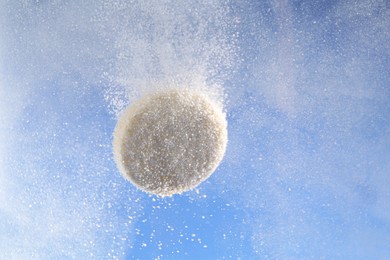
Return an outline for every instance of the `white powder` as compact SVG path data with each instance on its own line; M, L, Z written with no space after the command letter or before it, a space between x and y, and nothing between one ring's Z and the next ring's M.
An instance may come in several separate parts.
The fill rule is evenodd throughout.
M162 196L169 196L187 191L195 187L209 177L214 171L222 159L226 148L227 140L227 124L224 112L204 94L198 91L172 89L145 96L124 111L117 124L114 134L113 148L115 160L122 175L129 180L141 190Z

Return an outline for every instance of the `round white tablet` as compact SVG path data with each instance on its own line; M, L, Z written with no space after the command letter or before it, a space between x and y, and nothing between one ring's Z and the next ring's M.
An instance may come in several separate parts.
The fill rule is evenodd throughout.
M225 115L220 107L200 91L171 89L147 95L126 109L120 117L114 132L114 139L113 143L114 157L121 174L141 190L161 196L169 196L187 191L195 187L209 177L215 170L223 158L227 143L227 124Z

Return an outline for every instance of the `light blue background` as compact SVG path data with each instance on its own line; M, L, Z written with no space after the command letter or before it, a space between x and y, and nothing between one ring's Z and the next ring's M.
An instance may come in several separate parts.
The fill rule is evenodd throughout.
M387 0L335 1L213 1L88 1L0 1L0 259L319 259L390 259L390 58L390 4ZM164 199L142 193L121 177L112 159L112 134L119 111L143 94L154 89L153 85L171 80L190 85L199 80L207 82L210 90L224 90L230 142L225 157L217 171L194 191Z

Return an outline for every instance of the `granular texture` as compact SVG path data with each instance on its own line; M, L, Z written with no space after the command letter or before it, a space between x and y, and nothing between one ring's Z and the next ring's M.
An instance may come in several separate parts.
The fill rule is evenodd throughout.
M209 177L214 171L222 159L226 148L227 140L227 124L224 112L202 92L172 89L163 91L144 97L124 111L117 124L114 134L114 140L113 144L115 161L122 175L129 180L141 190L162 196L169 196L187 191L195 187Z

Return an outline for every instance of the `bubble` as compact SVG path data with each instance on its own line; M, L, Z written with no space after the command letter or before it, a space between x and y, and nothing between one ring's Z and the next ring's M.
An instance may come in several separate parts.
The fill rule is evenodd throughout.
M195 90L169 89L146 95L125 110L119 119L114 132L113 148L115 161L122 175L140 189L147 192L162 196L169 196L191 190L209 177L215 170L223 158L227 143L227 122L222 109L203 92Z

